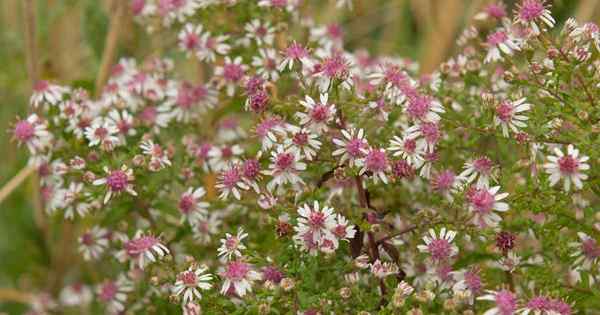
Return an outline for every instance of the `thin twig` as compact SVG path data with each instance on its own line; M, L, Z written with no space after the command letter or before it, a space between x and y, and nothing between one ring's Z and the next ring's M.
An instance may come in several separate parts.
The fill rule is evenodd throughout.
M0 189L0 204L30 175L35 171L35 167L31 166L27 166L22 169L11 179Z
M116 0L112 2L112 8L110 11L111 16L109 30L106 38L100 66L95 85L95 91L96 95L99 95L108 79L110 73L110 69L113 64L116 54L118 41L121 30L121 26L125 10L124 1Z
M24 25L25 31L25 37L26 49L25 51L28 74L31 86L33 87L39 79L39 65L37 55L36 26L36 19L35 0L25 0L23 3Z

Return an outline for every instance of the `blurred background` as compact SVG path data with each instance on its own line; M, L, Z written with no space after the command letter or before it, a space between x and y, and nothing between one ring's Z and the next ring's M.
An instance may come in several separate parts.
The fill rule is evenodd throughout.
M0 0L0 128L3 134L0 138L0 195L6 184L26 166L27 157L26 150L17 147L7 132L17 116L27 115L31 81L28 74L26 47L36 45L37 77L66 85L82 86L93 90L100 66L116 3L127 0ZM354 0L354 11L336 9L335 1L305 0L318 23L339 23L343 28L348 49L365 48L372 54L391 54L404 56L419 61L423 73L429 72L453 53L454 41L464 27L469 25L473 17L489 0ZM23 299L22 290L39 287L55 290L53 277L63 269L68 267L69 257L75 254L75 235L66 223L59 223L57 228L50 230L45 218L34 211L40 204L35 177L28 175L0 204L0 312L16 313L22 308L16 302ZM160 38L148 36L144 29L136 25L128 12L118 16L121 30L117 38L117 57L126 56L141 58L163 51ZM553 2L552 12L559 24L571 16L577 17L578 21L600 22L600 0L563 0ZM36 29L33 41L28 40L26 21ZM510 13L516 1L504 1ZM172 56L177 53L171 50L166 52Z

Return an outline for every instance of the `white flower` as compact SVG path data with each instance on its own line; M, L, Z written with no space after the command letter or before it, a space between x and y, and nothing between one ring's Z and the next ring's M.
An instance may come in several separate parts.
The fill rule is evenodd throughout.
M115 146L119 143L119 139L117 135L119 131L118 129L111 120L99 117L92 122L91 126L85 129L85 135L89 142L89 146L103 145L101 146L109 152Z
M116 255L122 260L125 259L130 259L133 265L137 265L140 269L144 269L147 264L151 262L156 262L158 257L159 259L169 254L170 252L168 248L160 242L158 238L151 235L146 235L141 231L137 231L133 239L126 241L123 245L123 250Z
M271 26L269 21L265 21L263 24L259 19L255 19L250 22L246 24L244 28L246 32L246 37L249 39L254 39L259 47L265 44L271 46L273 42L275 34L275 29Z
M501 53L510 56L516 51L520 51L520 43L518 39L514 38L512 34L504 29L501 29L497 31L488 35L486 44L488 47L488 52L484 60L484 63L496 62L502 60L503 58Z
M209 203L201 200L206 193L205 189L203 187L199 187L195 189L193 187L189 187L188 190L181 195L179 200L178 207L182 215L181 222L183 222L186 220L193 225L199 220L203 219L207 214L207 208L209 207Z
M120 275L116 281L112 280L107 280L97 286L96 290L99 301L107 305L107 310L109 314L121 314L125 309L125 304L127 300L127 294L133 291L134 289L132 282L123 275Z
M246 249L246 246L241 242L249 235L244 232L243 228L239 227L238 230L237 235L232 235L226 232L226 237L220 240L221 245L218 249L218 256L222 256L224 258L228 260L232 260L232 257L242 257L242 253L241 251Z
M569 256L576 257L575 261L573 263L574 266L581 266L585 270L590 270L593 265L596 266L600 260L600 246L596 240L585 233L579 231L577 234L580 240L579 242L573 242L569 243L569 247L574 248L575 251Z
M356 162L360 159L365 155L364 151L368 148L368 144L366 139L364 137L364 130L352 128L348 130L342 129L341 131L343 139L333 138L333 143L339 148L332 152L332 156L337 156L341 155L340 164L344 164L347 160L349 162L350 166L354 166Z
M262 279L261 274L254 270L253 271L253 266L245 262L237 260L239 261L231 261L227 263L224 270L220 274L224 279L223 285L221 290L221 294L235 293L240 297L245 296L247 292L252 292L252 282Z
M252 64L256 69L256 73L261 76L266 80L278 81L279 77L279 73L277 67L279 63L279 59L275 50L270 48L268 49L259 49L259 56L254 56L253 59Z
M178 274L177 279L172 288L173 293L178 296L183 295L183 300L182 304L186 304L196 299L200 300L202 298L200 290L208 290L212 288L212 284L210 282L212 279L212 275L204 273L209 269L205 266L198 267L190 266L187 270Z
M499 126L500 124L504 136L508 138L509 132L509 128L515 133L519 133L519 128L523 128L527 126L526 122L529 118L521 113L530 110L532 104L525 103L526 98L522 98L512 102L507 100L503 101L495 108L494 125Z
M128 168L126 165L122 165L121 169L111 170L105 165L104 170L107 175L106 177L98 179L93 182L93 185L105 185L107 190L106 194L102 203L106 204L110 199L113 195L117 195L122 192L126 192L134 196L138 196L133 187L132 181L133 182L135 178L133 174L133 170Z
M290 148L294 153L298 153L306 158L306 160L310 161L317 155L317 151L320 149L321 143L318 139L318 135L305 128L300 128L291 125L287 128L292 132L292 136L284 141L284 146Z
M108 240L107 238L109 234L107 230L94 225L92 229L85 232L79 237L79 245L78 250L82 253L83 257L86 261L98 259L108 246Z
M484 156L476 159L470 160L464 163L464 171L458 177L466 179L466 183L472 183L477 177L478 179L476 185L478 188L485 187L489 187L489 182L493 175L493 163L488 157Z
M391 141L390 139L390 145L387 151L393 152L393 157L399 156L408 162L407 163L417 169L424 163L423 155L425 154L424 149L425 146L424 141L418 141L407 137L401 138L395 135Z
M473 220L474 223L482 227L497 227L502 218L493 211L504 212L509 211L509 206L507 203L500 201L507 197L509 193L498 193L500 186L495 186L490 188L474 188L467 192L467 198L469 202L469 210L474 213Z
M581 189L583 186L582 180L586 180L588 176L582 172L590 169L589 164L585 163L589 160L589 156L579 156L579 150L575 149L573 145L569 144L567 147L567 152L566 156L558 147L554 149L555 156L550 154L547 158L549 162L542 165L546 169L546 173L550 174L549 180L552 187L562 178L564 182L564 186L563 187L565 191L569 191L572 183L574 184L576 189Z
M306 94L304 101L300 101L300 104L305 108L306 112L297 112L295 116L299 118L301 125L305 125L315 132L319 134L328 130L327 124L333 120L336 112L335 105L326 103L328 102L328 93L324 93L320 95L320 103L315 102L315 100Z
M440 262L445 261L457 255L458 251L458 247L452 243L457 233L454 231L448 230L444 227L442 227L438 236L433 228L429 230L429 235L425 235L423 238L425 245L418 245L417 247L420 252L430 253L431 259L435 262Z
M42 80L37 82L33 88L33 92L30 99L30 104L35 108L39 107L39 106L44 104L57 105L63 99L63 95L70 92L69 88L64 87L57 85L52 84L47 81Z
M271 181L267 185L267 190L272 191L274 187L279 187L288 183L292 184L294 187L304 183L299 174L302 171L306 170L306 165L301 159L299 152L286 149L282 146L278 146L276 150L271 151L271 162L269 165L269 169L262 172L266 175L269 175L273 177Z

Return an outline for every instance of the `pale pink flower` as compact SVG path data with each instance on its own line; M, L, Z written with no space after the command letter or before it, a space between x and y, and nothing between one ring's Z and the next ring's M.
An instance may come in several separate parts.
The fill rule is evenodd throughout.
M540 34L540 27L543 27L543 24L550 28L554 27L555 21L552 16L548 5L547 7L544 0L522 0L518 6L516 10L515 18L516 22L522 25L530 27L534 35Z
M566 155L558 148L553 149L556 155L551 155L547 156L548 162L543 165L549 175L550 185L553 186L561 179L563 179L564 183L563 187L565 191L569 192L572 183L574 184L576 189L581 189L583 185L582 181L587 179L588 175L583 173L583 171L589 170L590 166L586 163L589 159L589 156L580 155L579 150L570 144L567 147L567 153Z
M339 148L332 152L332 156L340 156L340 164L344 164L347 160L349 162L350 166L354 166L358 160L364 157L365 153L369 146L367 141L364 136L364 130L351 128L350 130L342 129L341 131L343 138L333 138L333 143Z
M172 288L172 292L177 296L183 295L183 299L182 304L185 305L197 299L199 300L203 298L199 290L208 290L212 288L212 284L210 282L212 279L212 275L205 272L209 269L205 266L196 267L192 266L177 275L176 281Z
M56 105L63 100L63 95L70 92L69 88L64 87L57 85L51 84L49 81L41 80L36 82L33 88L33 92L30 99L30 103L35 109L41 105Z
M238 260L236 261L231 261L226 264L224 271L219 274L224 280L223 285L221 290L221 294L228 294L233 293L243 298L247 293L252 291L252 286L253 282L261 279L261 274L253 269L253 266L243 261Z
M301 159L300 154L291 150L287 149L280 145L276 150L271 151L271 162L269 165L269 169L262 172L266 175L272 176L271 180L267 185L267 189L272 192L274 188L279 187L288 183L295 187L304 183L299 174L300 172L305 170L307 166Z
M145 235L142 231L138 231L132 240L126 241L123 245L123 250L117 256L122 259L127 259L131 260L132 264L142 269L150 263L153 263L162 258L170 253L168 248L160 242L158 238L149 234Z
M493 308L487 310L484 314L487 315L514 315L518 308L518 301L517 296L513 293L507 290L493 291L487 290L487 294L477 298L477 300L491 301L495 304Z
M497 126L501 126L503 135L508 138L509 133L509 129L516 134L520 132L519 128L524 128L527 126L526 122L529 118L522 113L531 109L531 104L526 103L526 98L521 98L521 99L514 101L505 100L499 103L495 108L494 125Z
M483 187L479 188L472 188L467 192L466 196L469 203L469 210L474 214L473 221L476 224L482 227L497 227L502 218L493 211L504 212L509 211L509 205L501 200L505 199L508 195L508 193L498 193L500 186L495 186L490 188Z
M275 35L275 28L271 26L270 21L265 21L264 23L257 19L253 19L244 26L244 30L246 31L246 38L256 41L257 46L261 46L265 45L272 46Z
M428 253L433 261L437 263L445 262L458 254L458 247L452 243L456 235L456 231L447 230L444 226L440 231L438 236L433 228L429 230L429 235L424 236L423 239L426 245L418 245L417 247L420 252Z
M133 188L133 182L135 178L132 169L130 169L124 164L120 169L110 170L106 165L104 168L105 173L107 174L106 177L98 179L93 182L94 185L104 185L106 188L106 193L103 202L105 205L113 195L117 195L123 192L126 192L133 196L137 196L137 194Z
M202 187L194 188L189 186L188 190L181 195L178 204L178 208L182 215L181 221L183 222L187 220L190 224L194 225L197 221L203 219L207 215L208 211L209 203L202 200L206 193L205 189Z
M243 228L239 227L236 235L231 235L230 233L226 233L226 237L220 240L221 245L218 249L218 256L222 257L227 260L231 260L235 258L239 258L243 256L242 251L246 249L246 246L242 242L249 234L244 232Z
M115 280L106 280L97 286L96 291L98 299L100 302L106 305L107 312L110 314L121 314L125 309L125 304L127 300L127 295L134 290L132 282L123 275L121 275Z
M320 134L328 130L328 125L334 118L336 111L335 104L328 104L328 99L329 97L327 93L320 94L320 102L318 103L310 96L306 95L304 101L300 101L300 104L305 108L305 112L298 112L294 115L300 120L300 124L306 126L316 133Z

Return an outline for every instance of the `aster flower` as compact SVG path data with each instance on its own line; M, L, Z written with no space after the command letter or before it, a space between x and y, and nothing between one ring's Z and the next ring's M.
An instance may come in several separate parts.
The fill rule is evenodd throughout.
M219 274L224 280L223 285L221 290L221 294L228 294L233 293L243 298L247 293L252 291L252 286L253 282L261 279L261 274L254 270L252 265L240 260L233 261L229 261L226 265L224 270Z
M336 112L335 104L328 104L328 93L324 93L320 95L320 102L318 103L312 98L306 94L304 101L300 101L300 104L305 108L306 112L300 112L296 113L301 125L305 125L318 134L320 134L328 130L327 124L333 120Z
M465 162L463 171L459 176L465 179L466 183L470 183L477 179L476 187L489 187L489 183L493 175L493 163L488 157L484 156Z
M321 143L318 139L318 135L305 128L299 128L291 125L287 128L291 130L291 137L286 139L284 142L284 146L289 147L293 152L304 156L306 160L311 161L317 154L320 148Z
M171 88L167 89L166 93L167 99L158 109L159 112L167 114L172 117L177 121L187 123L198 118L203 113L208 109L214 107L217 102L217 92L209 86L201 84L194 85L186 81L183 82L171 84Z
M271 25L269 21L265 21L263 24L259 19L254 19L248 23L244 27L246 34L246 38L250 39L255 41L258 46L268 45L272 46L275 35L275 29Z
M133 284L124 275L120 275L117 280L106 280L97 286L96 291L99 301L107 306L106 307L109 314L121 314L125 309L125 304L127 300L127 295L134 290Z
M321 93L326 93L331 88L334 81L339 82L340 87L346 90L350 90L353 86L353 82L350 76L350 70L351 64L341 53L335 53L333 56L323 59L321 63L316 66L315 71L313 71L313 75L319 88ZM326 103L322 101L323 104Z
M513 102L506 100L501 102L495 107L494 126L501 126L504 137L508 137L509 129L516 134L520 132L519 128L523 128L527 126L526 122L529 118L522 113L531 109L531 104L525 103L526 99L522 98Z
M244 232L243 228L238 228L237 235L232 235L226 232L226 237L220 240L221 245L218 249L218 256L222 257L227 260L232 260L232 258L238 258L243 256L241 251L246 249L246 246L242 242L249 234Z
M27 119L21 120L15 123L13 131L13 138L20 144L26 145L31 154L36 154L45 149L51 144L52 138L52 134L47 129L47 124L35 114L31 114Z
M253 56L252 66L256 68L256 73L262 76L265 80L277 81L279 78L279 73L277 67L279 63L279 59L275 50L270 48L266 49L259 49L259 56Z
M513 251L508 251L508 253L501 258L496 262L495 263L496 266L503 270L508 272L512 272L516 270L521 264L521 258L518 254Z
M64 215L66 219L72 220L76 213L81 217L86 216L92 206L88 203L81 200L84 196L83 191L83 183L74 182L69 183L69 187L65 190L63 195L65 212Z
M372 174L373 178L377 183L378 179L387 185L388 181L386 174L390 169L390 164L385 149L370 148L370 149L364 151L364 157L358 161L357 165L361 167L359 174L362 175L368 172Z
M496 62L503 60L502 54L509 56L513 55L514 51L520 51L520 41L514 37L510 32L504 29L500 29L488 35L486 41L486 46L488 47L488 51L486 56L484 59L484 63Z
M257 183L262 179L261 172L261 165L259 160L262 155L260 151L256 158L248 159L244 161L241 165L241 171L242 179L248 187L252 187L256 194L260 193L260 189Z
M450 200L452 200L452 194L458 191L463 185L463 178L456 176L452 170L442 170L433 176L430 181L431 188L435 191L443 195Z
M420 252L428 253L431 257L434 262L439 263L446 261L458 254L458 247L452 243L456 235L456 231L447 230L444 226L440 231L438 236L433 228L429 230L429 235L426 235L422 238L426 245L418 245L417 247Z
M209 207L209 203L201 200L206 193L205 189L202 187L194 188L189 186L188 190L181 195L178 204L178 208L182 215L181 221L183 222L186 220L193 225L197 221L205 217L207 213L207 208Z
M481 296L477 298L478 300L489 301L493 302L495 304L493 308L489 309L485 312L485 315L510 315L515 314L518 308L518 301L517 296L513 293L507 290L494 291L486 290L487 294Z
M163 17L163 25L167 26L171 25L175 21L182 23L189 17L193 16L197 10L201 7L201 1L195 0L163 0L157 2L157 7L159 15Z
M507 197L509 193L498 193L500 189L500 186L496 186L489 188L472 188L467 192L466 196L469 203L469 211L474 213L473 222L482 227L496 227L502 219L498 214L494 213L494 210L500 212L508 211L509 207L507 203L500 201Z
M217 235L219 232L219 228L222 224L221 214L218 212L211 212L208 216L202 217L195 221L192 227L193 235L195 240L202 244L208 244L212 241L212 237Z
M230 167L222 171L219 176L218 181L215 187L221 192L218 198L225 199L231 194L238 200L241 200L241 195L240 190L247 190L250 188L244 180L240 166L233 163Z
M125 164L119 169L111 170L105 166L104 170L107 175L106 177L98 179L93 182L93 185L104 185L107 191L104 198L103 203L106 204L110 199L113 195L117 195L122 192L126 192L134 196L138 196L133 187L132 181L133 182L135 178L133 174L133 170L128 168Z
M213 36L210 32L207 31L203 33L201 40L201 45L196 54L196 55L200 61L215 62L217 54L223 56L227 55L231 51L231 46L225 42L230 38L226 35Z
M389 262L381 262L378 258L374 263L370 264L370 271L376 278L383 279L386 277L397 273L399 269L397 265L393 263Z
M408 98L408 100L405 105L405 109L404 110L408 117L412 119L417 121L436 122L440 120L439 114L445 112L445 111L441 103L429 96L417 94Z
M126 110L119 111L115 109L109 112L107 118L112 125L116 126L120 139L119 139L121 143L125 143L125 137L129 136L133 136L137 134L136 130L134 128L134 123L133 116Z
M407 163L417 169L423 165L424 160L423 155L425 154L424 149L424 141L419 141L407 137L401 138L395 135L390 141L390 145L388 151L393 152L392 156L395 157L399 156L403 159L407 161Z
M168 152L163 149L160 145L156 144L151 140L145 140L140 143L140 147L144 155L150 156L150 161L148 165L151 171L157 171L172 165L168 155Z
M206 273L208 268L205 266L196 267L191 265L187 270L179 273L175 283L172 288L173 293L177 296L183 295L183 299L182 304L188 304L196 299L200 300L202 298L200 290L208 290L212 288L212 284L210 282L212 279L212 275Z
M309 56L308 51L305 47L293 41L282 53L284 57L282 61L279 65L278 70L281 71L285 70L286 67L288 70L292 70L295 60L305 64Z
M230 56L226 56L225 59L224 64L215 68L215 75L221 79L220 86L225 86L226 90L227 96L231 97L235 94L236 86L239 85L244 77L248 67L242 63L242 57L238 56L231 60Z
M132 240L126 241L123 245L123 251L117 254L120 259L130 259L133 264L138 265L136 266L143 270L146 265L157 261L170 253L168 248L160 242L158 238L151 235L145 235L142 231L138 231Z
M112 150L119 142L119 138L116 136L119 132L118 128L113 124L111 120L99 117L92 122L91 126L86 128L84 133L89 142L89 147L100 145L108 151Z
M307 249L316 249L324 243L325 239L334 240L337 245L337 239L332 231L336 226L336 219L333 208L326 206L320 208L319 202L315 200L311 208L307 203L297 209L299 216L297 225L293 228L296 232L294 238L297 243Z
M262 172L266 175L272 176L271 180L267 185L267 189L271 192L275 187L279 187L288 183L294 186L305 183L298 174L306 169L306 164L301 161L300 153L287 149L282 146L278 146L276 150L271 151L271 162L269 165L269 169Z
M492 18L498 20L500 20L507 16L506 7L503 2L494 2L485 6L483 10L477 14L476 14L474 18L478 20L484 20Z
M424 140L424 148L425 152L431 152L435 150L435 147L441 138L442 137L442 133L440 129L440 125L436 122L421 122L406 129L404 133L404 136L409 139L420 139Z
M403 104L407 99L407 97L415 94L414 82L409 77L403 69L398 65L390 63L381 64L379 71L372 72L368 77L370 80L370 84L378 86L383 86L384 90L384 96L394 104L399 105Z
M516 22L522 25L530 27L534 35L540 34L540 26L544 27L543 24L550 28L554 27L555 21L552 16L548 5L547 7L544 0L522 0L518 6L516 10L515 18Z
M89 261L98 259L108 247L108 240L107 238L109 234L107 230L98 226L94 226L93 228L85 232L80 236L78 240L79 244L78 248L79 252L83 255L84 260Z
M332 152L332 156L340 156L340 164L344 164L347 160L349 162L350 166L354 166L358 160L364 157L366 151L369 146L366 139L364 137L364 130L351 128L350 130L342 129L341 131L343 138L333 138L333 143L339 148Z
M471 305L473 302L473 298L483 292L483 283L480 274L480 270L478 267L469 268L469 269L453 272L451 273L457 282L452 286L452 290L455 295L468 296Z
M30 103L35 109L41 105L45 104L56 105L63 100L64 93L65 95L71 91L68 88L53 84L45 80L41 80L36 82L33 88L33 92L30 99Z
M178 34L179 47L182 51L186 52L187 57L194 55L200 47L202 43L201 41L201 37L203 29L203 25L194 25L188 22Z
M224 145L220 147L212 147L208 153L209 161L208 161L212 169L217 172L221 171L226 169L229 165L234 164L241 162L240 157L244 152L240 145L235 144L230 146L228 145Z
M581 266L585 270L590 270L592 266L596 266L600 261L600 244L593 238L583 232L577 232L580 242L573 242L569 243L569 247L573 248L574 252L570 256L576 258L572 265L576 266Z
M92 301L93 297L92 291L89 286L85 285L81 283L73 283L66 286L61 290L59 297L62 304L68 306L83 306L87 305Z
M551 155L547 156L548 162L543 165L549 175L550 185L553 186L562 178L564 183L563 187L565 191L569 192L572 183L574 184L576 189L581 189L583 186L582 180L586 180L589 176L582 171L590 170L590 166L586 163L589 159L589 156L580 155L579 150L570 144L567 147L567 153L566 155L558 148L553 149L556 155Z

